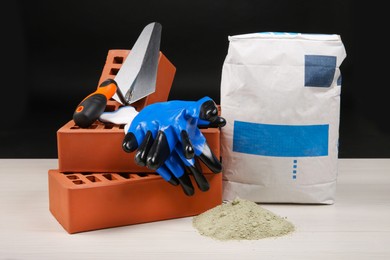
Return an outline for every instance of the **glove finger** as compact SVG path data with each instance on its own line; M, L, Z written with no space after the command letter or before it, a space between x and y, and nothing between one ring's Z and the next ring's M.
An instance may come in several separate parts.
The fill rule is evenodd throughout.
M179 145L178 144L175 148L176 153L177 153L184 164L186 168L194 177L196 183L198 187L201 191L205 191L209 190L209 184L202 172L199 162L193 158L189 159L185 158L185 156Z
M190 176L189 178L188 174L183 174L182 177L178 178L180 184L184 192L187 196L192 196L194 193L194 188L191 181Z
M162 166L155 171L165 180L171 184L175 186L179 185L179 181L178 180L172 173L165 165Z
M135 136L132 132L128 132L125 136L122 143L122 148L125 152L130 153L134 151L138 148L138 144L137 140Z
M197 126L201 128L217 128L222 127L226 125L226 119L222 117L219 116L210 121L199 119L197 123Z
M199 154L199 158L212 172L217 173L221 172L222 170L222 165L220 161L215 155L210 148L206 141L205 141L203 145L203 148L201 154Z
M157 135L147 155L146 164L148 168L156 170L157 169L162 166L169 157L171 153L171 150L166 136L164 132L160 130Z
M202 119L208 121L214 121L218 116L218 109L214 101L213 100L210 100L206 101L201 105L199 115L199 119Z
M165 165L173 174L178 180L183 190L186 195L191 196L194 194L194 188L192 184L191 180L188 175L185 171L185 169L182 164L179 157L176 152L172 152L170 158L166 161Z
M219 116L219 111L217 106L213 100L212 99L207 99L201 99L203 100L207 100L200 105L199 119L198 126L203 127L211 127L215 128L222 127L226 125L226 121L225 118Z
M194 149L192 144L189 138L187 131L183 130L180 133L182 147L184 154L184 155L186 159L190 159L194 157Z
M138 147L143 141L145 137L145 133L142 129L141 127L131 127L127 133L126 131L126 134L122 142L122 149L126 152L130 153L136 150Z
M215 128L222 127L226 125L226 119L222 117L218 116L212 120L211 119L208 125L208 127Z
M220 161L215 155L210 148L205 137L203 135L199 129L196 129L196 131L193 137L193 145L195 153L195 156L199 158L212 172L217 173L221 172L222 168L222 165Z
M152 146L154 141L152 133L149 129L146 134L144 139L141 144L137 150L136 155L135 153L134 159L137 164L141 166L146 166L146 164L147 156Z
M196 159L195 162L195 164L191 166L186 166L186 167L194 177L195 180L198 187L201 191L208 191L210 187L208 182L206 178L203 174L199 164Z

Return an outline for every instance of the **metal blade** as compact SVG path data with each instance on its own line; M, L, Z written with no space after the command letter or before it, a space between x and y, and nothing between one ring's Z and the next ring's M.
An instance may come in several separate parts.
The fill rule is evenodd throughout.
M119 95L115 94L113 98L124 105L130 104L154 92L155 92L157 75L158 61L160 53L160 48L161 32L162 28L161 24L155 22L149 24L144 28L114 79L118 85L118 89Z

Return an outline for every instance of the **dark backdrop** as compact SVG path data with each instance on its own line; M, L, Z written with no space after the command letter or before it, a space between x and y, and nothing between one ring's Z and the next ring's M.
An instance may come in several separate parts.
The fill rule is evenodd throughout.
M343 82L341 99L340 158L365 157L390 157L390 131L383 119L385 112L381 110L381 95L368 94L362 82L356 79L357 45L354 39L353 1L328 0L324 1L242 0L238 1L216 0L178 1L132 1L127 0L94 1L70 0L65 1L10 1L1 18L4 48L2 58L3 68L2 103L3 118L0 133L0 158L57 158L56 131L71 118L75 108L84 97L95 90L109 49L130 49L146 24L156 21L163 25L161 50L177 69L169 99L194 100L207 95L218 103L220 99L220 82L222 65L227 52L229 35L265 31L279 31L313 33L340 33L348 55L341 67Z

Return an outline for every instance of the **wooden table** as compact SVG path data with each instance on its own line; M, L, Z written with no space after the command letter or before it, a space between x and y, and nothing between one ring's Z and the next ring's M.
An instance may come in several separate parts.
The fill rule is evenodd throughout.
M287 217L296 227L296 232L283 237L249 241L218 241L201 235L192 226L192 217L72 234L68 234L51 214L48 208L48 193L47 170L58 168L58 161L54 159L0 159L0 259L105 259L109 260L118 259L236 259L344 259L352 260L361 259L390 259L390 159L339 159L339 171L336 201L334 205L261 205L277 214Z

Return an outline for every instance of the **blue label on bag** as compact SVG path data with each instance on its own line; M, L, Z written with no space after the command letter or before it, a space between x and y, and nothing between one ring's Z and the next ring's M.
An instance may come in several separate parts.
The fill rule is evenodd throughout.
M328 139L329 125L278 125L255 123L238 121L234 121L233 146L233 151L243 153L266 156L285 157L303 157L326 156L328 155Z
M336 56L314 55L305 55L305 81L304 86L311 87L330 87L333 81L334 76L336 69L336 64L337 60Z

